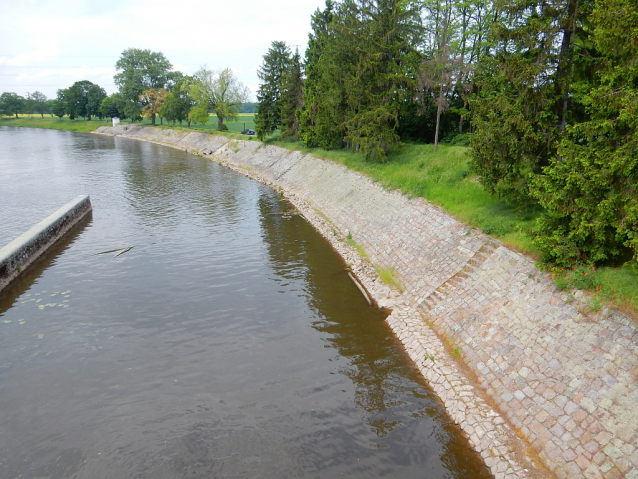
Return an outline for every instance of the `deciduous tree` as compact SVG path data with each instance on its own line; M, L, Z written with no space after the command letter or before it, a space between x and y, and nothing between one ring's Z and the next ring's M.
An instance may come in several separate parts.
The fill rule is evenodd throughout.
M4 115L15 115L16 118L19 118L18 114L23 112L25 105L25 99L21 96L13 92L4 92L0 97L0 113Z
M143 50L132 48L124 51L116 64L116 69L119 73L114 76L114 81L126 102L123 111L126 116L132 119L140 118L142 106L139 99L143 92L152 88L165 88L172 79L175 72L171 72L172 65L161 52L153 52L148 49Z
M27 101L29 105L29 109L31 112L40 113L43 119L44 114L50 111L48 100L46 96L42 92L36 91L27 95Z
M164 104L168 94L167 90L163 88L153 88L146 90L141 94L139 99L144 105L142 111L142 115L146 118L151 118L152 122L152 125L155 125L155 120L157 115L161 115L161 110Z
M228 129L224 124L224 119L236 119L241 104L249 100L250 94L248 88L244 86L228 68L216 72L203 66L193 75L193 84L190 91L197 104L192 108L189 116L195 121L205 123L210 110L214 111L218 120L218 130Z

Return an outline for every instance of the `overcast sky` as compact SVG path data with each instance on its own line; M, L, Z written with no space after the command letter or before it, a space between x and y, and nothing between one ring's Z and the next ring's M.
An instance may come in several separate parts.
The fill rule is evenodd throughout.
M0 93L7 91L26 96L27 92L40 91L50 98L55 98L57 90L72 85L75 81L88 80L101 86L110 94L117 90L113 82L116 62L126 48L138 48L162 52L177 70L191 75L204 63L211 69L231 68L243 83L249 87L254 98L258 83L256 72L272 41L285 41L293 50L298 45L302 58L306 47L312 12L325 6L325 0L45 0L0 0Z

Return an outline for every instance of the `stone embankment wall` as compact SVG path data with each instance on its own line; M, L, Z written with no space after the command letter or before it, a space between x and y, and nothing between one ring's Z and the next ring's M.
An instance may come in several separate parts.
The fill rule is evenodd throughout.
M31 228L0 250L0 291L21 274L31 264L62 236L67 232L92 209L89 196L79 196Z
M381 305L394 310L387 320L424 376L498 479L523 477L594 478L638 478L638 329L629 317L605 309L595 313L587 304L587 296L557 291L546 274L541 273L527 257L466 226L420 198L410 199L396 192L386 191L368 178L329 161L253 141L236 140L199 133L130 126L100 127L99 132L151 141L206 156L276 188L280 188L318 230L322 232L350 265L372 297ZM393 268L403 288L402 293L383 284L368 263ZM369 261L361 258L345 241L347 234L366 250Z

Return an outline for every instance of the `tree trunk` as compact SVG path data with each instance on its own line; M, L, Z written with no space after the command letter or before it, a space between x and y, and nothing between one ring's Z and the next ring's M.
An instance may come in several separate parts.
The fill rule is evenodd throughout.
M436 151L438 146L440 119L442 111L443 103L443 77L441 80L440 90L437 108L436 125L435 129L435 133L434 150Z
M156 120L156 116L155 113L152 113L151 115L152 125L154 126L156 123L155 118Z
M579 4L578 0L570 0L568 5L567 20L564 30L556 77L557 90L561 93L561 101L559 105L561 121L559 127L563 132L566 128L569 98L570 82L573 71L572 49L575 39L576 22Z
M224 118L218 114L217 116L218 118L218 130L223 130L223 124Z

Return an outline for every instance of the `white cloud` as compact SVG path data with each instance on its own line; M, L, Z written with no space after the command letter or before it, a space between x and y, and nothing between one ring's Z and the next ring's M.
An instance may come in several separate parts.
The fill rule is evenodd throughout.
M0 28L0 91L14 91L20 94L33 90L34 83L48 96L54 96L60 82L54 82L55 78L67 80L66 75L79 75L70 82L86 79L99 84L111 94L115 88L112 79L114 64L126 48L146 48L164 53L175 69L190 75L205 63L212 69L232 68L243 83L255 92L258 84L257 71L272 41L281 40L304 51L310 26L310 15L318 8L323 8L326 0L271 0L266 4L257 0L245 0L241 2L223 0L184 0L177 3L173 0L112 0L108 2L96 2L92 0L65 0L63 9L57 0L24 0L12 2L2 0L4 21Z

